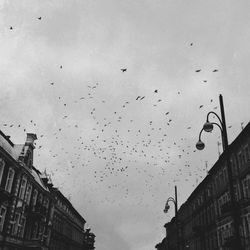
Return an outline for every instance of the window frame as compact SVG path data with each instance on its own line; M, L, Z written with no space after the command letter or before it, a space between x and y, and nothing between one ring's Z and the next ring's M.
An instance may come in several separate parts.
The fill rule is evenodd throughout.
M32 195L31 205L34 206L36 205L38 196L38 190L36 189L34 189Z
M3 230L5 219L7 211L7 208L6 207L2 205L1 207L0 205L0 232L4 231ZM5 210L3 214L1 212L3 211L1 210Z
M15 171L11 166L8 171L7 177L5 185L5 190L10 193L11 193L12 189L13 181L14 181ZM13 175L10 177L10 175L11 171ZM10 183L9 181L10 179Z
M27 177L25 176L23 176L20 184L19 194L18 197L23 200L24 200L26 191L27 183ZM25 181L24 184L23 186L23 181Z
M15 222L12 226L11 234L14 236L17 236L18 231L18 227L21 216L20 212L16 212L14 216L14 220Z
M30 203L32 191L32 184L31 183L27 183L26 192L25 191L24 202L26 202L29 206Z

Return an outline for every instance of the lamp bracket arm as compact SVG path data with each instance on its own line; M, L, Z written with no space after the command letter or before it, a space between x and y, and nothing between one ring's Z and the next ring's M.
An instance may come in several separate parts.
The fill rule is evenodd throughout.
M202 132L204 129L202 128L199 134L199 142L201 140L201 136Z
M169 197L167 200L166 204L168 204L169 201L172 201L175 205L176 202L174 198L173 197Z
M209 115L211 114L215 115L218 119L221 125L222 128L222 124L223 124L221 119L218 115L218 114L213 111L209 111L211 112L208 112L207 117L207 123L209 120Z
M222 126L217 123L213 122L210 124L217 125L218 126L222 133L223 133L223 131Z

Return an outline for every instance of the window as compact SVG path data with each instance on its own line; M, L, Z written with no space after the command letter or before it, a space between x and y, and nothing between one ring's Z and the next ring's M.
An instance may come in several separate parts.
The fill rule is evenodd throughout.
M32 186L33 185L29 184L28 183L27 188L24 201L29 205L31 196Z
M246 161L249 161L250 160L250 156L249 147L247 144L244 148L244 152Z
M17 235L19 222L20 218L20 213L16 213L15 215L13 224L12 229L12 235L15 236Z
M39 196L38 201L40 205L42 204L43 196L40 192Z
M32 205L35 206L36 204L37 199L38 191L35 189L33 193L32 200Z
M243 152L241 155L243 156L241 156L242 158L242 164L245 164L246 162L246 157L244 151Z
M47 197L44 201L44 205L46 208L47 210L49 206L49 199Z
M24 162L27 166L30 159L31 153L29 152L28 151L24 159Z
M250 198L250 176L248 175L243 181L243 189L244 197L246 198Z
M218 189L220 187L220 183L218 175L216 177L216 185Z
M43 224L40 224L39 229L38 235L39 234L38 238L40 238L44 233L45 228Z
M238 154L238 158L237 156L238 160L238 164L239 168L241 168L243 164L243 161L242 154L240 151Z
M240 167L240 161L239 157L240 159L239 154L237 154L236 157L236 163L238 167L239 170Z
M5 163L3 159L1 157L0 159L0 185L1 183L1 182L3 174Z
M20 220L19 225L18 223L18 228L17 232L18 232L17 236L21 238L23 238L25 225L26 221L26 218L24 217L23 216Z
M13 182L15 171L11 168L9 168L9 169L6 182L5 189L6 191L11 192L11 190Z
M228 180L228 178L227 171L225 167L223 170L224 180L226 184Z
M210 185L207 189L207 197L210 197L211 195L211 187Z
M21 183L21 185L19 193L19 197L20 199L24 199L24 196L27 182L27 178L25 177L23 177Z
M244 232L245 232L244 234L247 238L249 235L249 226L247 217L245 217L244 220Z
M232 167L232 171L235 176L238 172L237 157L235 157L234 153L231 157L230 162L231 160Z
M224 183L224 180L223 171L220 171L219 176L219 178L220 184Z
M7 210L6 207L2 206L0 208L0 232L2 232L4 224L6 213Z
M222 200L222 198L219 198L218 201L218 211L220 215L221 213L221 207L223 203Z
M38 228L38 224L36 221L33 226L33 228L31 237L32 239L36 239L37 237Z

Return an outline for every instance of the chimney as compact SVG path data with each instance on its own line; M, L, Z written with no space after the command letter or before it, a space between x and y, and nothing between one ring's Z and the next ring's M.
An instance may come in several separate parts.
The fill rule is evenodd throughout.
M37 138L36 134L31 133L27 133L26 142L25 143L26 145L30 145L34 146L34 142Z
M53 186L53 185L50 175L48 179L47 185L49 188L50 190Z

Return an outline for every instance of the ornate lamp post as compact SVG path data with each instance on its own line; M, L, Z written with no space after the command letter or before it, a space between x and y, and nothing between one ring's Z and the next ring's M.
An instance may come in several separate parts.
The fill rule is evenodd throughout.
M177 192L177 186L175 186L175 198L171 197L168 198L166 202L165 207L163 211L165 212L163 213L167 213L170 207L168 203L171 202L173 202L175 207L175 216L176 220L177 236L177 249L180 250L179 233L179 228L178 213L177 214L178 209Z
M230 154L229 150L227 132L226 125L224 107L222 94L219 97L221 113L221 119L215 112L211 111L207 114L207 119L201 130L199 134L199 139L197 143L196 144L196 148L199 150L203 150L205 146L204 142L201 141L201 134L203 131L208 132L212 132L214 124L220 128L223 148L224 154L226 159L228 175L228 179L229 189L231 201L231 213L233 222L233 226L235 237L235 243L233 247L233 249L238 250L242 250L241 242L240 237L240 217L238 213L237 203L235 195L234 187L233 182L233 176L231 163L230 158ZM210 122L209 119L209 115L212 115L211 114L216 116L219 121L219 124L215 122Z

